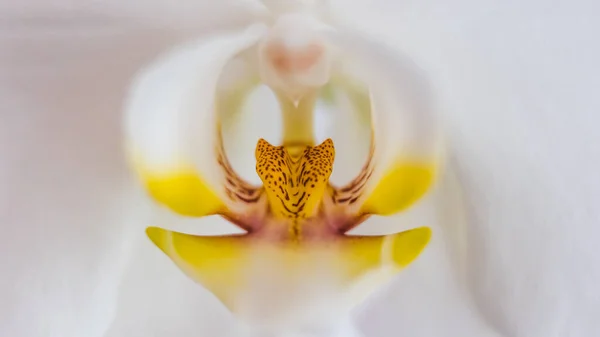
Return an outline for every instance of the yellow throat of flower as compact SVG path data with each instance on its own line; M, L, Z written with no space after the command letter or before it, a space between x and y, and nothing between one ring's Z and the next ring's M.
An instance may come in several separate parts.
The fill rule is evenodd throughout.
M300 222L315 215L324 195L333 167L335 152L331 138L316 147L307 146L301 153L293 155L283 146L274 146L260 138L256 150L256 170L264 185L271 213L274 217L288 219L292 221L291 231L294 236L300 235Z

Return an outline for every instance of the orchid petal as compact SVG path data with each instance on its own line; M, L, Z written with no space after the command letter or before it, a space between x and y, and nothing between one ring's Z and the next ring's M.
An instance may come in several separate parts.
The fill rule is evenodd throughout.
M264 25L254 25L244 31L201 40L188 44L161 58L137 78L127 107L126 132L129 153L135 169L153 198L178 213L190 216L200 216L225 213L239 203L256 198L257 192L236 176L225 157L220 137L220 116L216 110L221 101L214 99L217 94L217 84L230 60L259 41L265 30ZM225 110L234 109L226 106Z
M429 242L431 235L431 229L427 227L421 227L394 234L382 236L344 236L344 252L354 273L359 275L372 268L376 268L382 266L392 266L395 268L403 268L407 266L415 260Z
M331 44L342 50L355 65L354 71L365 83L369 91L370 107L372 126L372 148L370 158L357 178L349 184L337 190L336 203L346 205L355 205L357 215L370 214L389 215L405 209L421 198L433 183L438 162L438 130L432 109L427 85L412 62L381 44L349 29L341 28L323 31Z
M269 212L249 234L205 237L174 232L158 228L148 228L147 233L151 240L188 276L204 286L214 294L235 314L248 315L244 308L256 308L256 281L262 289L269 278L269 270L278 270L279 284L288 284L290 296L317 279L317 283L332 283L350 291L353 305L359 302L373 290L415 259L429 242L431 230L425 227L385 236L349 236L337 230L323 215L323 200L331 198L328 180L332 171L335 153L332 140L328 139L318 146L305 146L302 152L291 153L285 146L274 146L260 138L256 148L256 171L263 182ZM257 267L256 263L269 265Z
M354 305L374 290L374 287L389 280L389 276L410 264L419 255L430 240L431 230L425 226L386 236L341 236L335 240L318 242L297 246L281 246L273 242L261 242L251 235L211 236L199 236L174 232L152 226L146 230L149 237L185 274L211 291L233 312L239 312L240 299L252 286L252 281L267 282L268 274L263 270L257 271L252 267L261 248L265 249L284 268L290 268L280 271L284 278L290 278L290 286L298 286L311 281L313 276L299 271L305 271L304 267L312 265L311 269L318 270L313 264L318 260L327 266L338 283L352 292ZM380 270L384 271L383 275L372 278ZM320 282L329 282L328 278L321 278ZM296 290L290 289L290 294Z
M248 255L247 238L243 236L196 236L174 232L155 227L149 227L146 231L148 236L156 246L162 250L182 271L192 279L202 284L223 302L226 306L231 306L237 295L242 285L242 274L244 270L243 266L248 263Z
M429 227L420 227L398 233L384 236L345 236L344 250L342 254L352 268L350 293L352 300L352 305L358 305L378 287L390 281L392 277L415 260L429 243L432 233Z

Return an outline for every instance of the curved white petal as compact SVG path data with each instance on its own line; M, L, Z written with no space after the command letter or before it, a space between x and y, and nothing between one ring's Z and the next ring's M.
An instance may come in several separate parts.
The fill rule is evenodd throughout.
M462 284L470 287L472 294L454 296L448 281L456 267L451 265L444 274L435 274L448 249L428 250L434 258L418 265L430 269L404 274L413 279L411 287L405 278L365 319L373 335L385 335L396 326L398 317L403 317L403 330L415 336L492 336L474 329L481 323L459 317L457 308L474 296L490 327L501 332L493 336L600 336L600 323L598 319L600 266L597 246L600 191L596 172L600 170L598 96L600 69L596 66L600 50L597 43L598 20L594 20L599 3L587 1L562 1L551 3L537 1L484 3L475 1L396 2L384 9L390 14L363 11L356 16L371 15L360 24L403 46L426 64L444 101L452 161L449 166L457 171L465 199L467 231L464 241L454 242L445 234L439 235L446 243L466 248L468 272ZM455 200L456 190L451 186L441 201L444 208ZM454 232L455 222L442 215L440 226ZM431 320L436 322L434 331L430 325Z
M226 190L223 182L233 174L225 158L220 140L219 116L216 111L217 84L225 67L234 56L255 44L263 35L266 29L265 25L254 25L243 31L200 40L183 46L164 56L140 75L135 81L126 111L126 133L128 150L137 171L154 197L174 210L185 215L203 215L221 212L225 206L223 202L231 191ZM227 80L223 80L224 86L231 89L233 85Z
M318 140L331 138L335 144L336 154L335 169L330 180L334 186L343 186L359 175L360 175L364 165L370 158L371 138L372 133L370 99L363 83L353 80L346 74L334 73L330 82L321 92L315 113L315 118L317 130L316 135Z
M359 177L346 186L338 190L337 202L354 204L361 207L360 213L391 214L410 206L426 192L432 183L438 154L439 131L432 104L428 84L414 63L407 57L394 51L382 44L347 28L339 27L335 29L322 31L332 45L337 47L348 63L352 64L351 73L363 81L368 89L370 102L369 110L363 112L371 115L372 131L372 148L370 158Z
M439 129L429 85L426 80L421 70L409 57L359 32L347 28L339 27L334 30L324 31L330 42L339 48L345 57L355 63L353 70L358 78L362 79L368 86L371 98L373 111L374 135L378 149L375 155L384 164L392 160L394 153L401 153L407 157L429 160L437 155L439 136Z

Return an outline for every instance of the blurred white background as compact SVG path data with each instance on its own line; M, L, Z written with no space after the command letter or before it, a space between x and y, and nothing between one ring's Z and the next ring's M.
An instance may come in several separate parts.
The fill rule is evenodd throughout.
M432 226L436 234L430 247L417 262L357 311L356 318L367 337L419 336L600 337L600 251L596 248L600 230L600 94L599 1L483 0L335 1L336 8L356 25L403 49L427 71L439 97L445 121L449 160L442 181L425 201L406 214L390 219L377 219L366 232L420 225ZM17 337L226 336L231 332L230 318L214 297L184 277L145 237L142 229L150 224L208 232L221 230L227 224L218 219L198 221L176 219L151 207L129 174L121 150L121 117L123 100L131 76L145 63L174 44L221 27L245 25L242 1L180 1L0 0L0 10L0 335ZM249 127L250 132L275 132Z

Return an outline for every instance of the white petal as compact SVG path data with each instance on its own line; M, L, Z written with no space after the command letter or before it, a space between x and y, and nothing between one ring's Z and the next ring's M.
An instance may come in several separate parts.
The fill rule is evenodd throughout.
M340 48L344 56L357 63L354 70L361 79L368 85L371 97L373 111L374 135L378 148L376 156L381 157L377 160L391 160L394 156L389 154L400 153L428 160L436 154L439 138L438 127L429 86L423 73L410 58L360 33L347 28L340 28L325 31L331 42Z
M371 104L370 111L372 126L372 151L371 158L357 179L341 190L336 202L354 204L363 208L362 213L391 214L408 207L423 195L431 185L438 153L438 129L428 85L420 71L410 59L373 40L347 28L338 27L334 30L324 30L323 32L344 57L346 62L352 63L352 70L366 85L369 91Z
M138 172L146 182L155 179L168 183L169 187L158 193L162 197L154 197L181 213L191 213L185 210L193 207L186 205L172 207L178 203L188 203L191 195L202 195L204 200L197 200L205 209L187 215L216 213L218 206L216 200L224 200L226 191L223 187L225 173L217 157L223 154L221 149L219 119L216 109L217 84L225 67L234 56L255 44L265 32L266 27L262 25L254 25L244 31L200 40L180 47L160 59L146 70L135 81L126 112L126 133L128 149ZM184 189L180 198L172 195L173 190ZM193 191L194 187L187 186L191 180L203 191ZM185 183L181 183L180 175L187 175ZM223 85L231 88L230 78ZM178 199L174 204L168 199ZM188 178L196 174L198 178ZM150 185L151 192L155 192Z

